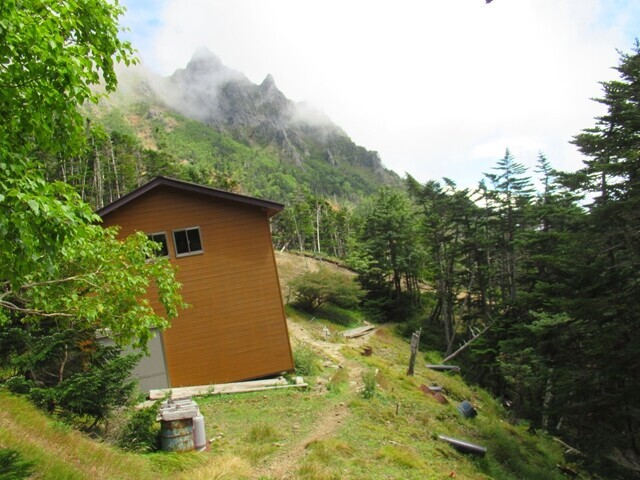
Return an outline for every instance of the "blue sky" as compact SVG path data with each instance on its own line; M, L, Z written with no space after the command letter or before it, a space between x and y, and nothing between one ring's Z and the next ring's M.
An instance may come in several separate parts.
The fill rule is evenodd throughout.
M244 73L257 84L270 72L285 95L295 101L305 101L324 112L362 146L379 152L385 165L402 175L407 172L421 181L450 177L463 186L472 186L503 156L507 146L520 162L532 167L541 150L558 169L575 170L581 166L581 157L568 141L583 129L592 126L601 107L588 99L601 95L598 82L615 78L613 67L619 62L616 49L629 52L640 33L640 2L628 0L496 0L486 5L484 0L409 1L351 0L124 0L128 12L122 21L145 66L164 76L186 65L196 47L204 44L228 66Z

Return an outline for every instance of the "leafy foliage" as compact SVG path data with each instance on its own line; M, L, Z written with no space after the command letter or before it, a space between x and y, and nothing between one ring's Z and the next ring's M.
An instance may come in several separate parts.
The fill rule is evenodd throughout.
M95 0L68 3L11 2L3 4L3 26L0 30L0 57L3 67L0 71L0 112L7 120L0 129L0 324L16 318L32 322L44 318L55 318L80 325L113 329L117 342L133 341L143 346L149 336L149 326L166 327L166 320L152 311L148 303L137 303L152 279L156 281L160 298L170 317L175 315L180 304L178 288L169 265L156 262L146 263L146 257L153 247L146 239L134 237L122 243L115 239L115 232L106 230L95 224L97 218L71 188L62 182L45 182L41 157L68 158L79 152L84 140L84 122L77 108L84 102L98 100L91 87L102 80L108 92L116 88L114 61L131 62L131 46L118 39L117 17L123 12L119 5Z
M0 479L5 480L19 480L28 478L31 474L33 463L23 460L19 452L8 448L0 448Z
M420 304L419 282L424 264L424 251L417 242L417 224L412 205L402 192L383 187L364 207L357 235L361 247L351 255L350 262L359 274L359 281L367 292L365 306L378 318L389 321L410 316L411 310Z
M376 393L377 383L377 373L376 369L369 368L371 369L364 370L362 373L363 388L362 393L363 398L370 399L374 397Z
M159 425L157 419L160 405L157 401L153 406L132 411L124 427L121 435L118 440L118 444L122 449L141 452L152 452L158 450L160 445Z
M301 308L308 312L312 312L318 309L326 303L330 302L338 306L346 308L352 308L357 306L364 293L360 287L353 279L348 277L341 273L332 271L328 268L320 268L319 270L307 272L297 277L290 282L290 287L295 298L295 303Z
M308 345L301 344L295 347L293 351L295 370L297 374L305 376L310 376L318 374L320 370L320 359L317 353Z
M85 328L61 328L56 321L47 320L34 325L15 322L0 333L0 347L11 345L11 350L2 363L4 369L13 375L5 384L14 393L25 394L39 406L48 411L57 413L68 419L83 422L87 418L94 425L106 419L113 407L124 405L130 398L135 384L128 378L141 355L121 355L121 348L108 346L96 341L94 330Z
M148 260L155 246L141 234L119 241L114 230L100 228L90 206L67 183L45 180L46 161L70 162L87 148L86 139L94 152L107 137L98 128L85 133L86 124L78 108L85 102L96 102L100 96L91 88L101 82L108 93L116 88L115 62L132 63L132 46L118 38L118 18L124 11L118 4L99 0L62 2L4 1L0 7L0 113L5 120L0 128L0 342L9 347L1 352L3 371L8 370L18 375L9 383L46 408L69 416L90 417L95 423L106 418L110 408L126 401L133 385L126 381L137 358L119 356L119 348L95 344L95 330L108 331L117 345L133 344L144 349L152 327L165 328L169 321L144 298L153 286L168 318L175 316L182 303L172 267L166 262ZM96 177L95 191L103 190L102 177Z

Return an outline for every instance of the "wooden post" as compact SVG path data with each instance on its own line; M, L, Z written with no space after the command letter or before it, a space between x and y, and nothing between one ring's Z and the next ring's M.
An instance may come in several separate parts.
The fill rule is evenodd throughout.
M421 334L421 329L420 329L412 334L411 345L411 353L408 371L406 375L413 376L416 358L416 355L418 350L419 342Z

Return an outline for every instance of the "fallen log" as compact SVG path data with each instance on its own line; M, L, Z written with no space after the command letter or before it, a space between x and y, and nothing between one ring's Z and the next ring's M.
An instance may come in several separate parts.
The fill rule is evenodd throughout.
M483 330L477 333L470 339L454 352L445 358L442 363L445 363L451 360L467 348L476 340L481 336L490 328L488 324Z
M443 388L440 386L427 386L423 384L419 387L425 394L433 394L438 392L442 392Z
M441 404L445 404L449 402L448 401L441 392L441 387L436 387L435 386L436 390L423 384L420 387L421 391L426 395L429 396Z

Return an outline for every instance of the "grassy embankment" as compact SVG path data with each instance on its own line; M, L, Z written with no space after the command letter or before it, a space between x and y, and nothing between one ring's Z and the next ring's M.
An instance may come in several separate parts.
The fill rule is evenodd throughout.
M284 390L202 398L197 400L205 417L208 438L212 440L207 451L199 454L142 454L124 453L104 443L96 442L49 418L25 402L0 390L0 447L9 447L20 451L24 459L35 462L35 479L161 479L165 478L204 479L264 479L293 478L305 480L354 479L443 479L452 477L470 479L546 479L563 478L554 465L564 463L558 445L542 433L528 434L526 425L517 426L509 422L508 413L484 390L465 384L459 375L427 370L423 354L419 356L414 377L406 377L409 344L397 335L392 326L384 326L365 339L345 341L337 333L344 328L319 317L313 320L289 308L291 340L297 353L306 353L306 367L316 371L306 378L312 386L306 390ZM488 449L485 457L464 455L438 439L437 435L447 435L482 445ZM440 404L419 390L421 384L442 386L450 403ZM461 400L471 400L479 414L473 419L464 418L455 408ZM296 273L294 266L278 258L283 282ZM375 374L372 398L363 398L366 373ZM365 344L373 349L373 356L360 355ZM434 363L438 354L427 352L427 357ZM332 334L325 338L325 326Z
M371 357L360 356L360 348L346 343L338 345L344 355L342 368L336 368L335 358L321 361L319 376L311 381L314 386L307 391L287 390L205 398L198 400L206 420L207 436L213 440L210 451L197 455L138 454L122 453L102 443L97 443L46 417L23 401L1 393L0 445L20 450L27 460L35 461L38 478L161 478L183 473L185 478L261 478L269 478L270 466L277 468L280 457L300 446L298 458L289 459L291 478L310 479L357 478L364 479L400 479L449 478L454 471L458 478L537 479L561 478L554 466L562 461L558 447L547 437L528 433L525 426L512 426L499 404L482 390L465 385L458 375L429 371L419 362L414 377L406 377L407 343L387 328L382 328L365 342L374 349ZM375 395L369 399L363 398L358 387L349 383L350 369L377 369ZM463 455L436 438L439 433L485 445L489 453L483 458ZM295 318L296 325L303 327L316 342L311 348L322 358L324 352L316 350L324 341L321 322ZM418 390L421 383L443 385L450 403L441 405ZM342 406L348 413L332 430L314 438L314 431L331 419ZM476 404L479 415L474 419L465 419L454 407L465 398Z

